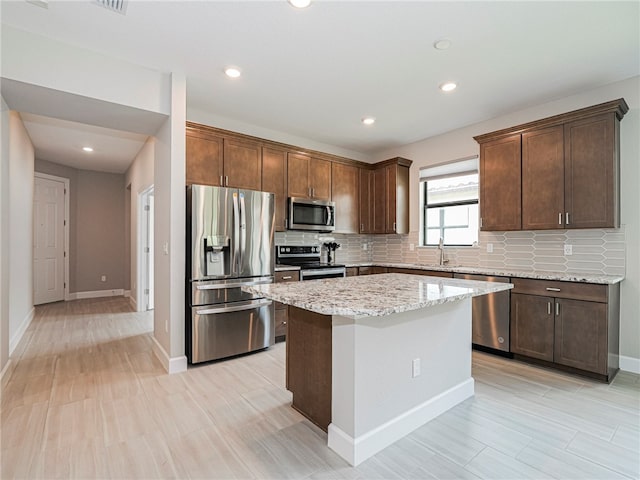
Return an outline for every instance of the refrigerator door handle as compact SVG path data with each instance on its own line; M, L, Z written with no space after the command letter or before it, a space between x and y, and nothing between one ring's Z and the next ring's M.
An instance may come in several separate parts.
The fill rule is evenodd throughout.
M238 261L240 267L239 271L242 271L243 259L246 249L246 227L246 211L245 198L244 193L239 193L240 199L240 252L239 263Z
M259 300L253 301L236 305L231 305L219 307L209 308L201 310L196 310L196 315L209 315L232 312L239 311L250 310L261 307L271 305L272 301L265 299L261 299Z
M240 244L239 246L240 228L240 216L238 202L238 193L234 191L233 196L233 210L234 223L233 248L232 269L235 274L238 270L239 258L240 252L239 253Z
M224 283L205 285L197 285L195 290L217 290L229 288L233 288L251 285L271 284L273 281L272 277L268 277L264 278L261 278L254 281L250 281L234 282Z

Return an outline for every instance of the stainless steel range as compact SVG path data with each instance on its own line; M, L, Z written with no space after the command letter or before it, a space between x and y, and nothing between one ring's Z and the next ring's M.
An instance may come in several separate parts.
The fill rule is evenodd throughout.
M278 264L300 266L300 280L311 280L341 277L346 277L346 269L344 265L331 263L321 262L321 249L320 245L280 245L276 247L276 260Z

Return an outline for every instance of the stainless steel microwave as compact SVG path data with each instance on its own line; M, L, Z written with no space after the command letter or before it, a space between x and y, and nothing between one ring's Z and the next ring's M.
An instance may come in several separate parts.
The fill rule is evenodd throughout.
M293 230L309 230L321 232L330 232L335 230L335 203L330 201L309 199L297 197L289 197L288 208L288 229Z

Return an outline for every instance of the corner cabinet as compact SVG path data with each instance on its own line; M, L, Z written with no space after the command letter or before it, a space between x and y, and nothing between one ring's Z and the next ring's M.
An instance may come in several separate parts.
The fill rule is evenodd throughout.
M608 381L614 377L619 367L619 284L605 285L512 278L514 287L511 293L511 350L514 355L524 360L537 360L556 367Z
M481 229L487 231L565 229L578 228L619 228L619 123L629 109L623 98L613 101L475 137L480 146L480 195Z
M360 233L359 212L359 167L335 162L331 162L331 197L338 207L336 208L335 233L352 234Z

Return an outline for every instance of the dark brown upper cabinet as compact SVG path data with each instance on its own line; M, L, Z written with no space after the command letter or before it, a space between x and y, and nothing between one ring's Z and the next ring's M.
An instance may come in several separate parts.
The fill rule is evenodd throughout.
M359 233L360 228L359 221L359 168L355 166L334 162L331 163L332 191L331 197L336 206L335 233Z
M489 231L588 228L619 228L619 123L629 109L625 100L619 99L601 104L475 137L480 146L480 195L481 229Z
M296 197L331 200L331 162L327 160L312 157L306 154L288 152L288 197Z

